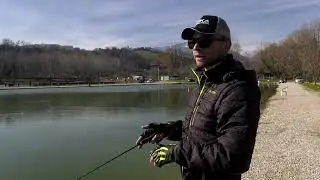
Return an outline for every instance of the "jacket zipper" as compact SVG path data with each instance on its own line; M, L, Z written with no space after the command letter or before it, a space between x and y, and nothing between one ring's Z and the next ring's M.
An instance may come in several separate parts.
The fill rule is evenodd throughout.
M207 79L206 77L204 84L203 82L203 85L200 92L199 93L198 97L197 98L197 102L196 100L195 106L193 110L192 117L189 123L189 127L190 127L195 124L194 123L194 122L197 111L199 107L200 101L201 98L204 93L205 89L205 86ZM203 75L202 75L200 79L199 77L193 69L192 68L192 72L195 74L196 78L197 76L198 84L201 85L200 82L201 84L200 80L202 79Z
M194 122L196 114L198 110L200 104L200 100L203 94L204 94L205 86L205 82L203 86L204 87L202 87L197 99L195 106L193 110L193 112L191 120L189 126L190 128L193 124L194 126Z

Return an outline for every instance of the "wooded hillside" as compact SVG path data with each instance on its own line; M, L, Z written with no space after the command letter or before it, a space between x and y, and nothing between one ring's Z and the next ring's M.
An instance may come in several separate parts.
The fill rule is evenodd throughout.
M320 77L320 19L311 23L305 24L298 29L293 32L289 35L283 40L277 43L272 43L265 46L253 57L254 66L256 70L260 75L265 74L269 74L274 76L278 78L283 78L287 77L289 79L296 77L303 78L313 82L319 81Z

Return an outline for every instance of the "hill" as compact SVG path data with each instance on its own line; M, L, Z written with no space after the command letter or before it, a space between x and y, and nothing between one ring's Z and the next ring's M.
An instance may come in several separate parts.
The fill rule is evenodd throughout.
M91 50L86 50L70 46L63 46L55 44L33 44L25 43L20 41L14 42L8 39L4 39L0 45L0 81L11 81L15 82L22 79L36 80L40 80L52 82L58 79L67 79L71 81L96 82L102 79L121 79L136 75L141 75L148 78L157 79L159 74L164 75L173 75L178 76L182 79L188 76L192 76L190 69L194 64L192 53L187 47L185 43L174 44L161 49L148 47L132 48L118 48L114 47L106 48L102 48ZM248 59L238 53L233 53L235 57L243 62L248 63Z
M177 75L182 77L189 73L189 66L192 62L190 58L185 57L175 51L166 50L162 51L150 48L118 48L114 47L108 48L102 48L91 50L86 50L70 46L63 46L55 44L32 44L19 41L15 42L5 38L0 45L0 83L6 81L14 82L27 79L34 80L53 81L57 79L68 79L74 81L79 81L92 82L99 81L101 78L106 79L120 79L136 75L141 75L152 78L158 75L158 69L160 74Z

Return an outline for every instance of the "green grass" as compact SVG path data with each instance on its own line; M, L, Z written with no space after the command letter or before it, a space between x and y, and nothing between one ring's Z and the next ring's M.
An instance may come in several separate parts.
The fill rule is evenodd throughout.
M262 110L265 109L268 103L270 98L274 95L276 94L276 90L278 86L278 84L274 82L261 82L259 88L260 86L261 96L261 108Z
M272 80L263 79L260 79L258 80L262 83L273 83L277 81L275 80L270 79Z
M308 82L304 82L303 84L304 86L313 90L318 91L320 92L320 84L316 84Z
M166 80L164 81L159 81L161 82L165 82L163 83L168 82L182 83L192 84L196 84L196 82L189 82L186 80Z
M147 60L158 62L162 62L163 60L163 56L162 58L161 54L153 52L140 50L135 52L140 55L143 58Z

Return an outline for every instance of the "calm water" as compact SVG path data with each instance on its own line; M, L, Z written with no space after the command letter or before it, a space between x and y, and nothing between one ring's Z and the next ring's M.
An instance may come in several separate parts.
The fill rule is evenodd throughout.
M81 174L118 154L134 145L136 139L141 132L140 126L152 122L165 122L171 120L183 119L186 107L189 85L146 85L144 86L120 86L43 89L0 91L0 180L74 180ZM180 171L178 166L172 165L161 168L152 168L148 162L148 153L155 145L148 145L141 149L136 149L89 176L87 180L147 180L180 179ZM263 101L274 93L274 88L262 88L263 96Z
M162 122L184 118L185 109L187 100L188 86L184 85L151 85L149 86L120 86L104 87L60 88L4 91L0 91L0 180L74 180L79 175L132 146L141 131L140 126L154 121ZM88 177L88 180L125 180L132 179L147 180L180 179L179 166L173 165L162 168L154 168L149 165L147 153L155 146L149 144L140 150L134 150Z

